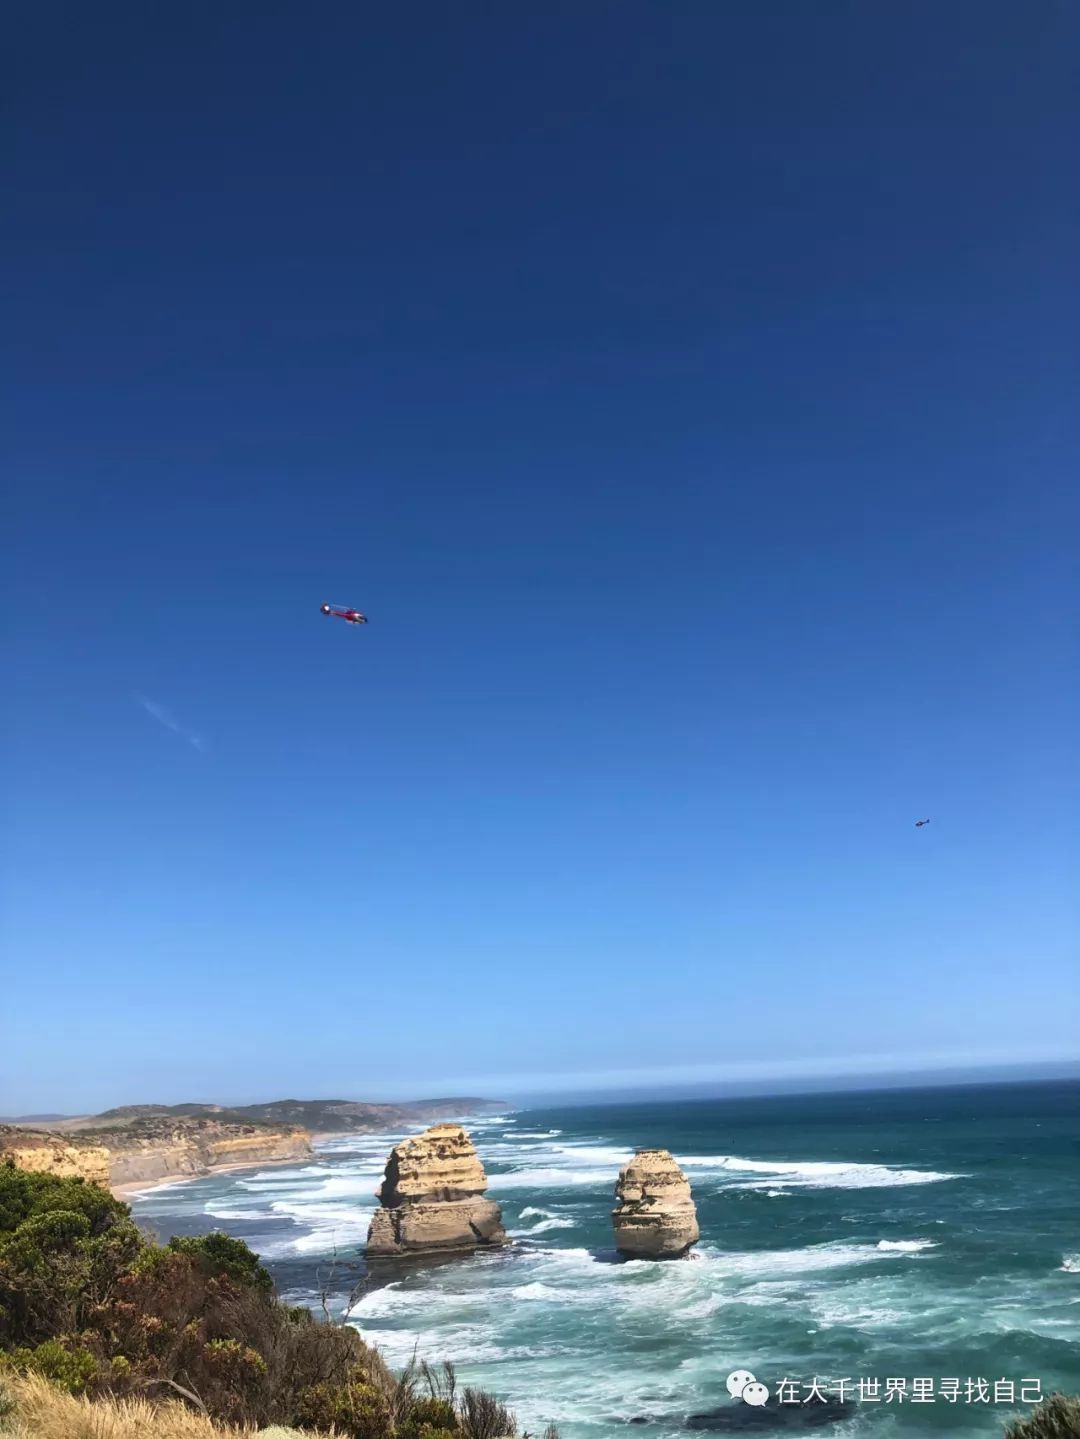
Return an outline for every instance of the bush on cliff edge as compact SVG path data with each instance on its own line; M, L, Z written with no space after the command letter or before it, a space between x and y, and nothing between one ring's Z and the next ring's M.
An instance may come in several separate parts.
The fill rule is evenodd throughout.
M1061 1394L1052 1394L1032 1410L1028 1417L1014 1421L1006 1429L1004 1439L1080 1439L1080 1398L1072 1397Z
M350 1439L488 1439L515 1433L514 1417L490 1396L469 1389L458 1395L452 1370L413 1369L397 1378L352 1328L316 1321L309 1310L285 1305L275 1296L270 1276L247 1245L222 1233L174 1239L164 1246L150 1242L136 1229L127 1206L85 1181L27 1172L7 1163L0 1166L0 1365L15 1373L40 1375L74 1396L181 1400L210 1419L237 1426L285 1425L309 1430L330 1429Z

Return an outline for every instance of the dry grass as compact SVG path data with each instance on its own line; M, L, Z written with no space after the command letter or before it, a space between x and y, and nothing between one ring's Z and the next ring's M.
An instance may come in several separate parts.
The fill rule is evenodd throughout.
M1030 1412L1027 1417L1014 1421L1006 1431L1004 1439L1080 1439L1080 1397L1068 1396L1056 1393L1051 1395Z
M177 1401L151 1403L141 1399L81 1399L57 1390L41 1377L3 1378L0 1396L7 1395L13 1406L10 1413L3 1414L8 1405L0 1403L0 1435L5 1439L253 1439L254 1435L290 1434L288 1430L257 1431L218 1425ZM310 1434L304 1439L318 1439Z

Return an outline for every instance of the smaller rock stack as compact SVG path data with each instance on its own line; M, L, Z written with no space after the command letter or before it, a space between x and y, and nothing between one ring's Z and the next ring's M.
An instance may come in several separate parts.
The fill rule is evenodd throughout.
M613 1212L616 1246L621 1254L638 1258L671 1258L683 1256L700 1235L689 1183L670 1152L663 1149L639 1149L620 1173L615 1189L616 1207Z
M435 1124L419 1135L393 1147L378 1196L382 1207L373 1216L368 1234L367 1254L373 1257L432 1251L467 1251L482 1246L497 1246L507 1242L498 1205L484 1197L487 1178L470 1138L458 1124Z

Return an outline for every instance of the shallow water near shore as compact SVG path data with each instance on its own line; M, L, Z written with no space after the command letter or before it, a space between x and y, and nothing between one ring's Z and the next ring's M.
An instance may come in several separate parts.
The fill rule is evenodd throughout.
M469 1123L514 1246L451 1262L365 1270L362 1248L386 1154L400 1133L327 1140L307 1164L230 1173L156 1189L131 1200L137 1218L165 1235L223 1228L259 1250L287 1300L317 1305L324 1286L336 1312L359 1285L351 1321L397 1365L419 1356L455 1361L462 1380L495 1389L534 1432L553 1420L566 1439L599 1439L632 1433L655 1439L688 1433L691 1416L713 1415L721 1430L792 1431L818 1416L806 1404L765 1415L730 1397L725 1382L732 1369L749 1369L776 1394L782 1379L796 1382L786 1399L846 1378L856 1409L814 1433L879 1437L945 1432L957 1439L998 1434L1016 1407L996 1384L1080 1391L1080 1081L1058 1083L529 1110ZM672 1149L693 1185L703 1238L690 1260L616 1262L610 1220L614 1180L634 1147L656 1145ZM991 1402L965 1400L966 1383L989 1380ZM933 1402L914 1401L914 1379L935 1380ZM859 1397L858 1380L881 1380L880 1398ZM885 1400L888 1379L906 1380L905 1397ZM959 1400L943 1398L941 1379L959 1379Z

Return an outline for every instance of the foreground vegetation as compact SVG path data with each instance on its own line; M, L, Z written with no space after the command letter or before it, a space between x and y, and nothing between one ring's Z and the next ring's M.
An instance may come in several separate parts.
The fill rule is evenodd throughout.
M126 1206L95 1185L1 1165L0 1170L0 1383L8 1375L10 1421L33 1435L116 1439L147 1432L183 1439L205 1439L228 1432L209 1423L248 1433L271 1424L333 1433L345 1439L498 1439L516 1433L513 1415L482 1390L458 1389L452 1367L415 1366L396 1376L351 1327L316 1320L309 1310L285 1305L276 1297L269 1275L246 1244L219 1233L155 1244L139 1233ZM148 1403L158 1406L152 1432L139 1415Z
M1006 1430L1004 1439L1080 1439L1080 1399L1059 1394L1053 1394L1037 1406L1028 1417L1014 1421Z
M0 1383L0 1432L4 1439L151 1439L249 1439L258 1432L265 1439L278 1439L301 1431L280 1429L258 1431L218 1425L179 1401L154 1404L142 1399L89 1398L69 1394L37 1375L22 1377L10 1376Z
M488 1393L458 1386L452 1367L413 1366L397 1376L350 1327L317 1321L309 1310L282 1304L257 1256L241 1242L219 1233L156 1244L138 1232L128 1207L94 1184L24 1171L0 1162L0 1433L7 1439L250 1439L283 1439L297 1431L330 1439L502 1439L517 1433L513 1415ZM1080 1439L1080 1400L1054 1395L1006 1430L1005 1439ZM543 1439L559 1439L551 1428Z

